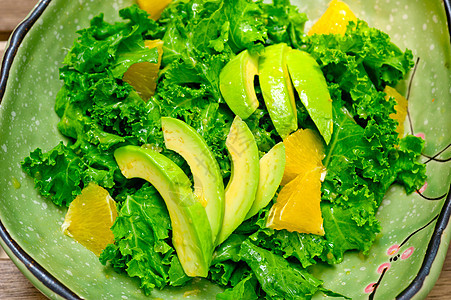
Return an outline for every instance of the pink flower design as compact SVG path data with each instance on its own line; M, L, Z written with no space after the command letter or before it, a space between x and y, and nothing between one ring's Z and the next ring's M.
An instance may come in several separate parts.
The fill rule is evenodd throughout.
M424 140L425 140L425 134L421 132L414 135L421 138Z
M417 193L421 193L422 194L426 189L428 185L426 181L425 184L419 189Z
M398 245L394 245L390 247L387 251L387 255L390 256L394 255L395 254L399 251L400 246Z
M380 265L377 270L378 273L381 274L385 271L383 270L388 270L391 266L391 264L389 263L384 263Z
M402 260L403 258L403 260L408 258L412 255L414 251L414 247L411 247L407 249L402 253L401 258Z
M373 292L375 288L376 284L377 283L370 283L364 290L365 293L369 294Z

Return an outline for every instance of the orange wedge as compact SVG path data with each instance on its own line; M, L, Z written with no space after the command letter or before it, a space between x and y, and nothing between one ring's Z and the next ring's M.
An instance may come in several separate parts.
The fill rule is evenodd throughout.
M322 173L324 170L322 163L324 156L324 146L321 137L314 131L310 129L300 129L287 137L283 142L285 146L286 162L284 173L281 184L282 186L293 180L299 175L303 175L315 169L319 169Z
M357 22L357 18L347 4L341 1L337 0L332 0L329 5L328 9L312 27L308 33L308 35L319 34L339 34L344 35L346 31L348 23L351 21Z
M302 233L310 233L324 236L323 220L320 207L321 195L321 182L325 174L325 169L321 162L324 157L324 147L320 136L314 131L310 129L300 129L287 137L283 142L285 146L286 162L282 183L283 187L280 191L277 198L270 211L267 221L267 227L279 230L285 229L289 231L294 231Z
M320 235L324 235L323 220L320 207L321 193L321 180L320 182L321 173L321 169L315 169L305 174L300 174L293 180L283 187L279 194L276 202L272 207L269 213L266 226L278 230L286 229L291 232L310 233Z
M147 101L150 97L154 95L157 83L158 77L158 73L160 68L163 51L163 41L159 40L145 40L145 46L151 49L157 47L159 56L157 63L144 62L138 63L133 64L124 74L122 79L131 85L141 97L143 100Z
M390 97L394 98L397 104L394 106L396 113L388 115L391 116L389 117L395 120L399 123L396 129L399 138L402 138L404 134L404 124L407 114L407 108L408 106L407 99L403 96L395 89L389 86L386 86L384 90L385 94L386 92L386 97L387 101Z
M152 19L157 20L160 18L161 14L171 1L172 0L137 0L138 6L149 14Z
M94 183L90 183L71 203L62 226L62 232L71 237L94 253L99 256L104 248L109 244L114 242L114 236L110 228L113 224L117 215L115 200L112 199L107 190Z

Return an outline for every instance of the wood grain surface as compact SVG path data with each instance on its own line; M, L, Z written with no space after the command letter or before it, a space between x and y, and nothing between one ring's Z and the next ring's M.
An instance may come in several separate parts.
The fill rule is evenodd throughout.
M0 299L31 299L33 300L46 299L25 277L9 259L0 247ZM38 1L34 0L0 0L0 62L3 55L7 40L11 32L28 14ZM427 300L440 300L451 299L451 251L448 252L440 277L430 294L428 295Z

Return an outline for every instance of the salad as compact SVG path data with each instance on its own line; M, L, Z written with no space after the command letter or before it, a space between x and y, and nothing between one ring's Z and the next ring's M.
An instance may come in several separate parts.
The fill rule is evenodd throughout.
M323 283L309 272L309 267L318 263L339 264L348 250L368 254L380 228L376 213L386 191L394 183L401 184L408 194L420 188L425 182L425 166L417 162L423 146L422 138L402 134L402 98L393 89L413 67L412 52L400 50L385 33L352 16L346 26L323 33L319 22L312 34L303 33L307 15L285 0L275 1L271 4L244 0L172 1L155 21L136 5L119 11L124 22L106 23L101 15L93 18L90 27L81 30L60 71L63 85L56 98L55 110L60 118L57 129L69 139L45 154L38 148L22 161L23 170L35 179L37 190L57 205L70 207L88 196L88 189L106 190L111 217L111 237L104 246L94 251L102 263L138 279L144 292L150 295L154 289L185 285L197 277L204 277L224 288L218 299L309 299L318 291L330 296L341 296L322 287ZM64 228L70 231L69 221Z

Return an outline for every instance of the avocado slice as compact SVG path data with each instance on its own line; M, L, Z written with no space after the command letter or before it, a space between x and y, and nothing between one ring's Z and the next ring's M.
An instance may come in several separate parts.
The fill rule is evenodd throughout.
M281 44L272 45L265 48L265 54L260 58L259 67L259 80L265 104L275 128L278 133L283 139L298 128L297 119L297 114L293 87L289 75L285 58L288 52L291 48L282 42Z
M175 118L163 117L161 119L165 142L167 148L176 152L184 158L190 167L194 180L194 193L205 208L212 232L212 241L214 242L221 228L224 214L224 188L223 179L220 172L220 168L212 152L200 134L193 128L184 122Z
M282 180L285 168L285 163L286 159L285 154L285 147L283 141L277 144L267 153L260 159L260 163L259 184L257 189L256 196L251 208L247 214L246 219L252 217L268 204L274 196Z
M288 53L287 60L288 69L294 86L301 100L319 131L328 145L330 141L333 129L332 108L332 102L327 85L326 80L320 67L316 61L309 53L299 50L292 49Z
M141 147L129 145L116 149L114 155L122 173L127 178L142 178L149 182L159 191L167 206L171 220L173 237L172 238L178 257L185 272L188 276L195 277L206 277L212 257L213 247L211 237L211 230L206 212L204 208L192 191L190 181L184 172L172 161L168 158L152 149L146 149Z
M255 199L259 178L259 155L258 148L253 135L245 122L237 115L232 124L226 140L226 146L231 158L232 164L231 176L225 191L225 212L222 227L217 239L216 245L221 244L244 220Z
M246 119L258 108L259 104L254 87L254 79L257 74L258 76L258 55L251 55L248 50L244 50L227 63L225 67L221 70L220 77L220 90L223 97L231 110L237 115L243 119Z

